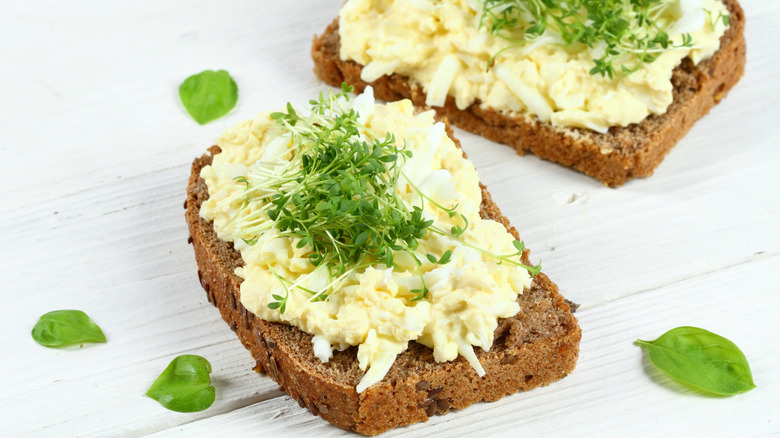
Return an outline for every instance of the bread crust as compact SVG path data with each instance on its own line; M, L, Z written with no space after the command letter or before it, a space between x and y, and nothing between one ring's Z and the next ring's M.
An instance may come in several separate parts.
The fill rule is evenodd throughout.
M672 148L692 127L696 120L707 114L711 108L723 98L744 73L746 47L744 37L745 16L737 0L723 0L731 15L729 27L721 38L721 48L709 59L694 65L687 57L673 72L673 101L666 113L658 116L652 115L641 122L624 127L612 127L604 134L580 128L559 128L532 118L512 116L491 108L483 108L479 99L463 111L458 109L452 96L448 96L443 107L432 108L455 125L486 138L514 147L519 155L529 152L541 158L572 168L597 179L610 187L619 187L631 178L650 176ZM354 86L357 94L368 85L372 85L376 98L391 101L408 98L418 106L425 106L426 95L421 86L410 82L409 78L396 74L383 76L371 83L362 81L360 75L363 67L355 62L341 60L339 56L340 41L337 18L328 27L322 35L314 37L311 54L314 61L314 72L322 81L337 87L343 82Z
M534 277L531 287L517 298L522 310L512 318L500 319L492 348L488 351L474 349L487 374L481 379L463 357L449 362L435 362L431 349L410 341L408 350L400 354L384 379L358 395L355 387L364 374L358 367L355 347L334 354L329 362L323 363L313 355L311 336L292 326L261 320L240 304L240 286L242 279L234 274L235 268L243 265L242 259L231 243L220 240L209 222L199 216L200 207L208 197L208 189L199 172L221 150L214 145L206 155L194 160L187 190L185 213L198 267L198 276L210 302L218 308L223 318L256 360L255 370L267 374L298 403L336 426L372 436L394 427L425 421L432 415L446 413L451 409L461 409L478 401L495 401L506 395L551 383L569 374L574 368L578 355L581 332L568 304L558 292L557 286L542 273ZM517 231L500 212L485 187L481 185L482 193L481 216L501 222L513 236L519 239ZM527 249L522 259L529 264Z

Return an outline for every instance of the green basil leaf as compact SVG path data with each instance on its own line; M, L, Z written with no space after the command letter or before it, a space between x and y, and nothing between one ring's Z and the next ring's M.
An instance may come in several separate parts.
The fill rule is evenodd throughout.
M635 344L646 348L650 359L657 367L672 377L693 386L712 393L723 395L732 395L745 392L755 387L747 360L741 350L733 343L727 339L703 329L692 327L678 327L667 332L654 341L637 340Z
M35 325L32 330L32 338L41 345L48 347L61 347L78 344L87 343L106 343L106 338L102 331L84 312L77 310L59 310L45 313Z
M200 73L188 77L179 87L179 96L188 113L201 125L227 114L236 104L238 97L238 87L227 71L223 70L216 71L206 70Z
M175 358L155 381L146 393L147 396L157 401L164 407L171 410L181 412L196 412L204 410L211 406L215 399L215 389L211 384L210 379L211 365L205 358L195 355L183 355Z

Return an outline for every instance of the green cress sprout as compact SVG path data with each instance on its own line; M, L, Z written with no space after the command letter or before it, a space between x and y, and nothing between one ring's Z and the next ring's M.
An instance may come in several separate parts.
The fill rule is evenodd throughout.
M488 67L492 66L496 58L505 50L531 42L540 37L549 29L562 37L566 45L583 44L591 49L601 42L606 44L603 56L593 60L594 65L589 73L593 75L598 74L612 78L617 74L616 64L624 75L639 69L642 64L652 62L666 49L672 47L692 47L692 38L689 33L683 34L679 44L673 42L665 31L660 17L674 1L670 0L485 0L480 24L487 27L491 33L512 43L497 53L489 60ZM715 21L722 18L727 23L727 17L718 16Z
M281 172L263 172L262 178L237 177L235 182L244 186L242 210L252 204L256 207L250 215L235 215L241 239L249 245L257 244L260 234L275 228L280 235L295 239L297 248L309 247L308 258L316 270L326 270L330 282L321 290L311 290L302 286L307 276L292 282L270 269L282 286L285 295L275 294L268 307L284 313L289 295L295 289L309 293L312 300L325 300L329 291L336 288L352 274L377 263L396 268L395 256L399 251L408 254L414 262L421 281L421 287L412 291L411 300L422 300L428 291L423 280L423 260L443 265L450 261L451 250L439 255L423 254L418 251L418 241L428 232L443 234L472 247L461 238L466 226L445 230L435 227L433 220L424 218L423 205L410 206L397 194L401 178L408 180L401 170L403 163L412 156L412 152L396 145L396 138L390 133L381 138L358 122L358 112L344 107L353 88L343 85L339 93L320 94L319 99L311 100L308 115L299 114L289 102L285 111L272 113L270 117L285 131L291 133L293 157ZM457 213L434 202L408 181L421 198L446 211L451 218ZM495 258L534 270L510 259L522 253L521 248L518 253ZM260 181L253 185L249 180Z

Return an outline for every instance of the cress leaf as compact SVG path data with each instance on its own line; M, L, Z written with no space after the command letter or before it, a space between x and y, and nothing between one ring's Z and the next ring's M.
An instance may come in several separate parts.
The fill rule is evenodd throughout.
M147 396L157 401L165 408L179 412L196 412L204 410L211 406L215 399L215 389L211 384L210 379L211 365L205 358L195 355L183 355L175 358L155 381L146 393Z
M83 311L77 310L59 310L45 313L35 325L32 331L32 338L41 345L53 348L85 343L106 343L106 338L99 326L94 323Z
M755 387L747 360L741 350L732 342L727 339L703 329L694 327L678 327L667 332L654 341L637 340L635 344L647 349L650 360L660 369L670 376L685 383L709 392L722 395L732 395L745 392Z
M200 73L188 77L179 87L179 96L187 112L201 125L221 117L229 112L236 104L238 97L238 87L228 72L224 70L215 71L211 70L206 70Z

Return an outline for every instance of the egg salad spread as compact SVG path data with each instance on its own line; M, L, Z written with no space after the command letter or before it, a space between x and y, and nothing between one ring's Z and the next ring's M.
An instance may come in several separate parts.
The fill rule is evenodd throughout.
M432 111L417 112L409 100L386 104L375 103L370 86L363 94L351 100L343 93L323 97L308 111L288 105L285 113L265 113L227 129L216 143L222 150L201 173L209 188L209 198L202 206L200 216L212 222L220 239L233 242L246 264L235 273L243 279L240 290L241 304L264 320L289 323L312 335L313 352L322 362L328 361L334 350L357 346L357 360L365 374L356 389L360 392L383 379L397 357L413 340L431 348L436 361L449 361L463 355L480 377L485 373L473 348L491 349L498 318L512 317L520 310L516 299L531 283L531 274L539 270L519 263L522 246L499 222L480 218L481 191L476 170L449 137Z
M594 62L610 55L612 49L649 38L640 30L609 47L603 42L568 42L548 24L544 30L531 26L522 31L523 19L527 27L532 21L532 9L517 9L521 3L533 4L538 2L471 0L347 0L339 15L340 59L354 61L364 66L360 78L368 82L393 73L406 76L426 92L428 106L442 106L450 94L461 111L478 100L485 107L537 119L561 127L581 127L604 133L611 126L624 126L641 121L649 115L663 114L673 100L671 78L673 69L688 56L695 64L717 52L728 21L728 11L720 0L660 0L645 2L654 19L654 28L663 29L662 36L645 45L640 56L655 58L635 68L626 61L616 67L632 66L630 74L617 69L617 74L594 74ZM509 35L491 32L499 20L515 20L522 30ZM580 13L583 29L594 25L588 13ZM634 2L604 1L625 9ZM571 25L576 19L568 16L564 25ZM485 14L488 3L498 5ZM538 31L532 39L523 36Z

